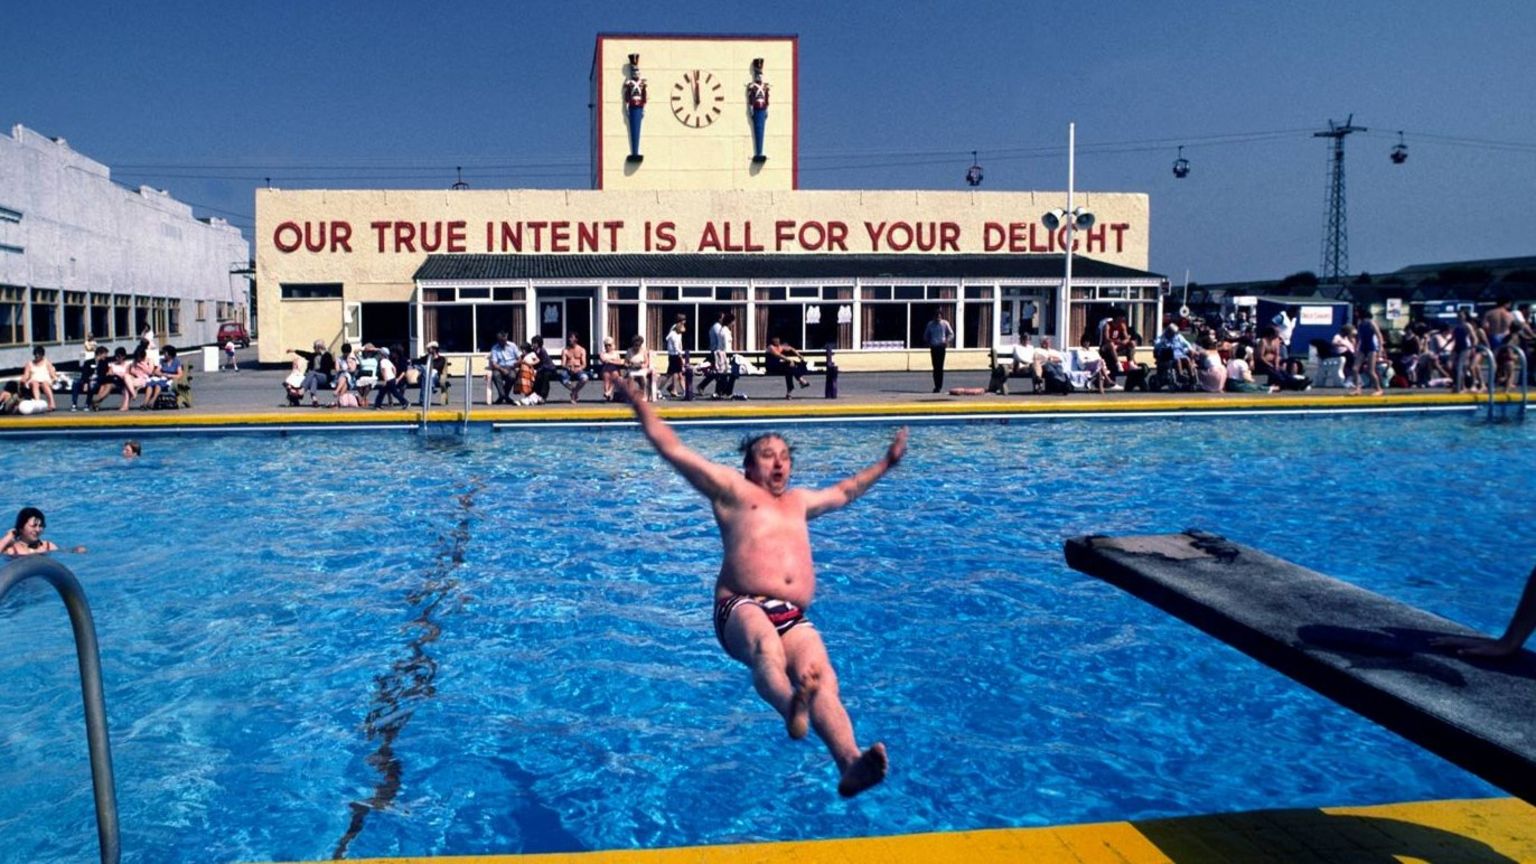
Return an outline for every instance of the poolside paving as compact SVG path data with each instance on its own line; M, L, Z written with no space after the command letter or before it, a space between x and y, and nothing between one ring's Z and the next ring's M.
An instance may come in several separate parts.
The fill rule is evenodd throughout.
M1326 411L1477 410L1487 405L1487 395L1430 390L1390 391L1383 397L1350 397L1342 390L1316 390L1300 393L1238 394L1113 392L1053 396L1029 393L1027 382L1009 395L956 395L933 393L929 371L904 372L844 372L839 379L839 399L826 399L819 376L786 400L779 377L753 376L742 378L736 389L750 398L744 401L706 399L662 402L663 415L678 421L868 417L872 418L1031 417L1070 415L1284 410ZM70 412L68 396L56 394L61 410L45 415L0 417L0 434L52 434L135 429L243 427L406 426L421 422L421 409L337 409L287 406L281 385L289 367L257 367L253 349L242 349L240 373L193 371L194 408L171 411L126 411ZM602 402L600 382L590 382L575 405L564 399L564 388L554 385L552 402L530 407L485 405L483 381L476 379L470 388L469 422L502 424L585 423L627 421L631 415L625 406ZM448 405L431 407L428 420L439 423L462 423L465 413L463 378L455 378ZM988 373L982 370L952 370L946 374L946 387L986 387ZM1518 394L1496 396L1497 401L1519 401Z
M572 853L359 859L357 864L686 864L781 864L785 862L827 862L831 864L990 864L996 862L1112 864L1332 864L1351 861L1367 864L1420 861L1442 864L1495 864L1536 861L1536 808L1515 799L1470 799L1371 806L1288 809L1177 818L1033 828L1017 828L828 840Z

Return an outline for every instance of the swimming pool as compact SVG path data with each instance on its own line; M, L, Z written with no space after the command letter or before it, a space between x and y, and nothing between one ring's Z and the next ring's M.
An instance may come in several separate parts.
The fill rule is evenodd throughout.
M782 726L713 642L708 607L719 544L705 504L650 453L633 427L499 432L456 444L391 434L150 438L140 464L119 463L110 439L8 442L0 453L10 513L25 503L46 510L52 540L90 545L90 555L69 556L97 612L126 862L217 861L549 851L871 835L1498 794L1494 789L1116 590L1064 567L1060 541L1072 535L1209 529L1488 631L1501 628L1531 562L1508 538L1520 514L1514 497L1473 494L1474 485L1536 470L1531 428L1470 426L1464 417L1295 417L939 424L915 426L908 461L850 509L812 523L822 589L813 616L830 646L861 741L885 740L893 767L886 785L852 802L836 797L834 772L821 746L783 739ZM0 835L17 861L80 861L93 856L95 829L67 618L47 587L33 583L0 608L7 650L0 661ZM825 483L879 455L889 425L790 426L800 483ZM704 454L731 460L741 429L696 427L681 434Z

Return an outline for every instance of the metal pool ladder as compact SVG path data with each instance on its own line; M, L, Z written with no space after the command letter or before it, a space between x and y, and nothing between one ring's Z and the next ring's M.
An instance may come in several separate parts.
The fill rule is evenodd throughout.
M1508 417L1503 413L1495 417L1495 385L1497 365L1495 353L1486 345L1482 345L1477 348L1479 353L1486 361L1488 370L1485 383L1487 395L1486 421L1491 423ZM1504 347L1513 352L1518 362L1518 378L1521 389L1521 397L1516 409L1515 422L1524 422L1529 395L1529 375L1527 354L1517 345L1511 344Z
M117 864L120 857L118 818L97 640L92 615L80 584L69 568L51 558L39 555L17 559L0 568L0 601L18 584L33 576L44 580L53 586L63 599L71 621L77 652L97 818L101 863Z

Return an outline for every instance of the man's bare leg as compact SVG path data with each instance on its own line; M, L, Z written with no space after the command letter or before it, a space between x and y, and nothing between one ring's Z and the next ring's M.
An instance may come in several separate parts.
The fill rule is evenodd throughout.
M801 626L788 631L783 638L792 675L799 684L798 692L808 694L810 723L827 747L841 774L838 792L845 797L851 797L881 782L887 771L888 761L883 743L876 743L862 752L857 744L850 718L840 699L838 680L820 636L813 628Z
M797 740L808 734L808 694L794 687L788 674L784 646L774 626L760 607L750 603L741 603L733 610L725 628L725 640L728 654L751 668L754 686L761 698L784 717L788 736Z

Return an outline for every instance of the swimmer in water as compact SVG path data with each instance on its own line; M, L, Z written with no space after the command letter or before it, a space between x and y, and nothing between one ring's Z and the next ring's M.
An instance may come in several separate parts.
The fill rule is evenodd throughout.
M25 507L20 510L16 519L15 527L0 538L0 554L12 557L21 557L58 551L62 547L41 537L47 523L44 514L36 507ZM70 551L77 553L84 553L88 550L83 545L73 547Z

